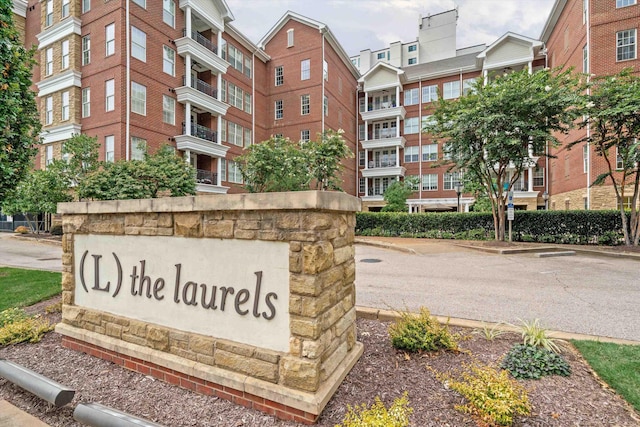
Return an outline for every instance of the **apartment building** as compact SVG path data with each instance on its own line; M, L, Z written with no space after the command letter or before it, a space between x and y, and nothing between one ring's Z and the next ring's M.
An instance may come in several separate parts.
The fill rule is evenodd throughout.
M325 129L343 129L345 139L356 157L344 160L343 190L363 199L364 210L377 210L384 206L383 193L393 181L415 176L418 184L408 202L412 211L467 211L474 200L470 194L459 194L460 173L436 164L445 156L442 145L420 131L429 120L436 98L454 99L468 92L474 79L487 80L509 71L566 65L593 74L608 74L629 66L638 69L637 34L640 10L635 0L557 0L539 40L509 32L490 44L456 48L457 9L420 18L415 41L393 43L381 50L365 50L349 58L327 25L292 12L286 13L257 44L251 41L230 24L235 17L224 0L109 0L13 0L17 26L24 29L25 45L38 44L39 65L33 70L43 125L43 142L35 164L40 168L61 155L62 143L76 132L98 137L101 144L100 160L139 159L145 149L153 151L161 144L172 144L197 170L197 190L201 193L231 193L245 191L235 158L246 147L275 135L298 141L312 139ZM587 147L552 151L556 158L549 159L537 153L530 153L530 165L515 185L514 202L519 209L598 209L616 206L611 187L589 188L589 184L603 169L602 161ZM567 143L585 135L576 131L564 138Z
M638 57L638 29L640 25L640 6L636 0L556 0L540 37L547 47L550 67L562 66L571 67L588 75L597 76L614 74L625 68L632 67L635 73L640 72L640 61ZM615 209L618 205L612 185L590 186L594 179L607 170L604 160L595 154L586 143L569 150L562 148L551 151L555 158L549 159L549 208L554 210L577 209ZM590 129L575 130L562 138L563 144L584 138ZM625 194L623 203L630 208L631 194Z

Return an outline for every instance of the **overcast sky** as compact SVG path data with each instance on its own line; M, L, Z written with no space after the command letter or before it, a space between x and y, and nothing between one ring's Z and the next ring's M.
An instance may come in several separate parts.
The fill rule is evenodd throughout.
M236 19L231 23L256 44L288 10L327 24L349 56L357 55L362 49L369 48L373 50L381 49L396 41L408 42L414 41L418 33L419 16L439 13L454 8L457 4L459 11L457 42L458 48L484 43L489 44L508 31L534 38L538 38L555 0L333 0L225 0Z

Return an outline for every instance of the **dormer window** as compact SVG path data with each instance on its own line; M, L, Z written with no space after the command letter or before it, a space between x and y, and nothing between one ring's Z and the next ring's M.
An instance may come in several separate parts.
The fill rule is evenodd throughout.
M287 47L292 47L294 44L294 29L291 29L287 30Z

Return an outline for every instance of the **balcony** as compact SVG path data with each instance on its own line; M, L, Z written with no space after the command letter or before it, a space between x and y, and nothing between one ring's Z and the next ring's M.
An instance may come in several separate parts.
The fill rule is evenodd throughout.
M188 150L200 154L204 154L213 157L220 158L224 158L229 148L218 143L217 138L217 132L214 131L204 126L192 123L189 132L186 128L186 124L182 123L182 134L175 137L177 149L184 151Z
M230 64L217 55L218 50L216 45L197 31L192 31L189 36L184 29L183 36L175 41L178 54L184 57L188 54L192 57L193 65L199 72L207 70L211 71L215 74L226 73Z
M216 173L206 170L197 169L196 180L196 189L198 192L202 192L220 194L226 194L229 187L224 187L217 184L218 177Z
M373 135L369 134L369 139L361 141L362 147L369 150L375 149L396 147L400 147L404 148L406 142L405 138L401 136L397 136L397 132L396 129L382 129L384 130L374 131Z
M199 79L192 78L189 86L186 85L186 78L183 77L183 86L176 89L177 98L178 102L184 103L189 102L195 107L210 113L215 116L225 115L229 106L217 99L217 91L214 87Z
M391 176L395 177L400 176L404 176L406 169L396 163L395 159L387 160L369 161L368 168L362 169L362 176L366 178Z
M397 116L404 120L406 113L406 111L403 106L399 106L393 102L383 103L370 105L369 104L368 110L360 113L363 120L370 121L388 119L395 119Z

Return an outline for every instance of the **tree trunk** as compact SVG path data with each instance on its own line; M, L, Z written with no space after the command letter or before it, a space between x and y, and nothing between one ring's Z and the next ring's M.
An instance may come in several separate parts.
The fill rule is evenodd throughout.
M630 236L629 234L628 223L627 219L622 200L621 196L618 201L619 203L619 208L621 215L621 219L623 232L625 243L625 245L630 246L631 244Z

